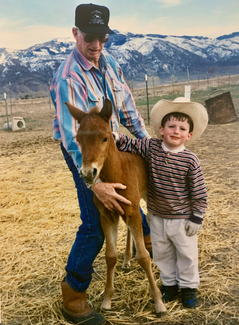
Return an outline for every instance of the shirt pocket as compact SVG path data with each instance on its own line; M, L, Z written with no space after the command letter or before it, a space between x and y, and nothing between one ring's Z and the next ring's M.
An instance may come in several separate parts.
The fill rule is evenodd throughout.
M98 107L99 110L101 110L103 106L103 99L102 95L96 93L94 94L90 91L88 89L88 95L87 93L88 99L88 110L89 110L94 107Z
M114 100L115 108L119 109L120 108L122 107L123 97L123 89L122 85L115 82L114 79L111 79L112 85L112 92Z

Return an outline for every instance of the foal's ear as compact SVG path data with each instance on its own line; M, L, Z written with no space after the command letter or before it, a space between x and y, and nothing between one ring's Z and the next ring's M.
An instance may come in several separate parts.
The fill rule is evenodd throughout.
M100 117L104 118L107 122L110 120L112 113L112 104L110 100L109 99L105 99L104 105L102 109L99 114L100 116Z
M70 113L76 120L80 123L83 118L85 117L86 113L74 106L67 102L65 102L66 106L67 106Z

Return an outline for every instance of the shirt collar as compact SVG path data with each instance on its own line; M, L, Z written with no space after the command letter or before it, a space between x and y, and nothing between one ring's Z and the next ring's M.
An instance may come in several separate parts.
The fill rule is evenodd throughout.
M168 151L173 153L177 153L182 151L186 148L185 147L183 144L178 148L172 150L168 149L164 143L163 141L162 144L162 149L167 152Z
M75 46L73 50L76 60L82 67L85 70L89 70L93 68L95 68L95 66L78 50L76 46ZM107 68L107 60L104 54L102 53L101 52L99 61L101 69L102 70Z

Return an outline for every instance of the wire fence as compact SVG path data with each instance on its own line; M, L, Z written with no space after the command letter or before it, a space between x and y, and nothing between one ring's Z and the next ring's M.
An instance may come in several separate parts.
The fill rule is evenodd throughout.
M205 106L205 101L212 96L229 91L231 95L232 99L239 98L239 74L235 75L219 76L208 76L208 78L200 78L192 80L189 79L179 82L173 75L170 83L166 83L159 79L158 76L148 76L141 81L127 80L126 81L130 88L136 102L137 108L144 119L146 123L150 123L149 118L151 109L157 101L163 98L169 100L173 100L177 97L182 96L186 97L190 96L190 100L193 101L199 102ZM14 94L11 93L11 88L9 88L9 92L5 94L3 100L0 100L0 129L6 122L8 127L13 115L24 117L25 121L33 128L40 123L46 115L50 114L53 110L53 106L49 97L45 96L38 98L31 98L31 97L19 99L14 98ZM37 117L33 118L33 112L37 111ZM42 128L44 123L49 124L45 121L41 123ZM30 113L25 113L25 111Z
M136 102L137 108L146 123L150 124L150 114L151 110L156 102L162 98L170 100L173 100L177 97L183 96L188 98L189 100L201 103L202 105L206 106L205 101L212 97L214 97L224 93L229 92L232 99L239 98L239 75L232 75L228 76L217 76L212 78L193 80L191 81L189 80L185 82L176 82L172 77L172 83L167 84L157 85L155 81L155 77L146 77L144 83L140 84L144 87L140 88L133 88L129 81L128 82L129 87L130 87Z
M207 78L200 78L192 80L188 79L185 81L178 81L172 74L171 78L171 82L162 82L158 76L147 76L146 80L139 81L135 81L132 79L126 81L135 99L144 98L149 97L149 98L162 96L166 94L180 93L184 93L186 85L191 87L191 92L202 90L204 91L211 88L215 88L219 89L229 85L239 85L239 74L235 75L219 76L211 76L207 75Z

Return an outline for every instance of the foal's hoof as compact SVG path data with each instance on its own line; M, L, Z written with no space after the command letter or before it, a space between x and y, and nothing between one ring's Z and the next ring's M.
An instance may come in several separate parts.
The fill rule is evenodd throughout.
M163 317L167 315L167 311L162 311L164 312L157 312L156 314L158 318L159 318Z
M122 267L122 272L127 273L129 273L131 270L131 268L129 267Z

